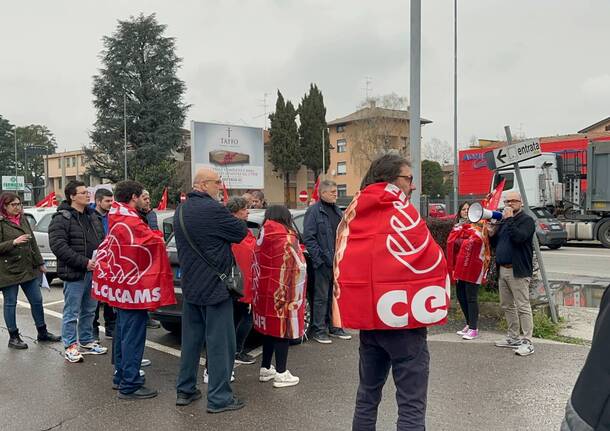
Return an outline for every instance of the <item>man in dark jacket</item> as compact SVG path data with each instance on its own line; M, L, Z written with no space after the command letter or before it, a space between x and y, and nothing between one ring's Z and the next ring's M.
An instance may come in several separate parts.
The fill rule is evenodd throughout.
M233 261L230 243L240 243L247 235L247 226L245 222L235 217L217 201L222 182L217 172L210 169L201 169L196 173L193 183L193 190L186 201L175 211L174 226L178 256L182 273L182 296L183 300L181 361L177 385L177 405L185 406L201 397L201 392L196 386L201 351L205 342L207 351L209 379L207 402L207 409L211 414L243 408L244 403L234 396L230 383L236 348L232 300L225 284L217 273L229 274ZM181 228L181 215L186 229ZM209 267L207 260L216 268Z
M352 339L342 328L332 328L331 317L333 276L332 272L335 248L336 231L342 217L342 211L336 206L337 194L337 187L335 181L323 180L319 186L320 200L308 208L305 216L304 227L304 241L315 270L312 329L313 338L320 343L327 344L332 342L329 335L343 339Z
M104 237L103 225L88 204L89 199L85 183L78 181L70 181L65 188L65 201L60 205L49 226L49 236L50 248L57 258L58 264L58 275L64 282L64 301L62 334L65 350L65 359L71 362L79 362L83 360L82 354L105 354L108 349L95 342L93 335L93 322L97 301L90 296L92 273L95 266L94 253Z
M579 376L567 405L565 418L560 431L579 431L610 430L610 344L607 340L610 340L610 286L608 286L602 296L599 313L596 322L590 351L584 366Z
M499 272L498 280L501 306L504 311L508 326L508 338L494 343L498 347L505 347L515 349L516 355L525 356L535 353L532 341L533 327L533 319L529 296L529 285L533 270L533 251L532 240L535 233L535 221L523 211L521 196L518 192L508 192L505 197L502 223L498 226L490 225L490 245L495 248L495 257ZM522 330L524 338L519 338Z

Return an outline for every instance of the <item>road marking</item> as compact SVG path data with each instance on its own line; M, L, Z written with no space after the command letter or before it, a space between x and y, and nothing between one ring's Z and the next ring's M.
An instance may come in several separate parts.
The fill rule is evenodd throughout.
M181 357L181 351L178 349L163 345L154 341L146 340L145 345L150 348L173 356L179 358ZM48 315L59 319L63 319L62 313L61 313L43 308L44 313ZM262 354L262 347L258 347L249 353L256 358ZM18 300L17 303L20 306L28 309L32 309L29 303ZM205 358L201 357L199 363L205 367L206 363ZM100 325L99 328L105 335L105 327ZM242 364L235 364L234 367L237 368ZM56 301L56 303L62 302L64 301Z
M43 307L55 305L59 304L64 302L64 300L60 300L51 302L47 303L45 303L44 302Z
M562 257L561 256L582 257L589 257L606 258L606 259L610 258L610 255L590 254L565 253L560 251L555 251L551 252L547 251L543 253L543 255L547 254L549 255Z

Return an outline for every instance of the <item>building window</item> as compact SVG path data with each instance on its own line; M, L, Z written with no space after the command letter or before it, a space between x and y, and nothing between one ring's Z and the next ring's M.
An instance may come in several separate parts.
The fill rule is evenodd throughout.
M338 184L337 187L337 196L340 197L346 197L347 195L347 186L344 184Z
M75 167L76 167L76 158L74 155L72 158L72 166Z
M61 169L62 167L62 161L61 157L59 158L58 159L58 168Z
M346 162L338 162L337 165L337 175L346 175Z
M610 131L610 125L606 125L605 127L605 131Z
M337 140L337 151L338 153L342 153L346 152L346 140L344 139L341 139Z
M68 168L70 167L70 161L71 161L69 157L65 158L65 167Z
M336 132L339 133L343 133L345 130L345 125L337 125L336 128Z
M80 162L81 166L84 166L85 162L85 160L84 156L80 156Z

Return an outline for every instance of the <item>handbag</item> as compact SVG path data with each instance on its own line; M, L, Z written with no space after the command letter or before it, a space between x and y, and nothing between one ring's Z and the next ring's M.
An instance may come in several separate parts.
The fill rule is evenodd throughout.
M193 251L195 251L200 258L213 270L223 283L231 296L237 299L244 297L242 277L241 273L233 261L230 272L227 274L218 270L205 255L203 251L198 248L194 243L185 227L182 212L182 206L180 206L177 211L179 212L179 220L181 228L186 239Z

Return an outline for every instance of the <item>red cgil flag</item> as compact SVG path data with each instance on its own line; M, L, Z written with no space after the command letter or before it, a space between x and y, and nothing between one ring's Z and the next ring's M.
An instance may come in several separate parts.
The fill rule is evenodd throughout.
M320 177L318 177L314 186L311 199L316 202L320 200L319 193L319 189Z
M37 203L36 203L35 207L43 208L50 207L54 207L58 205L56 201L56 196L55 192L50 192L47 196Z
M157 210L160 211L165 210L167 209L168 197L168 191L166 186L163 191L162 197L158 205Z
M488 195L486 199L482 203L483 207L494 211L498 209L503 190L507 179L503 179L494 190L493 192Z

